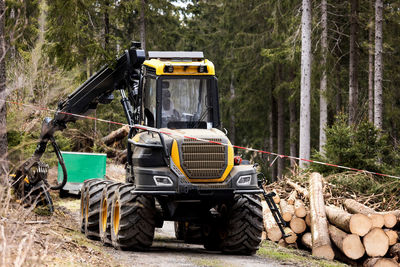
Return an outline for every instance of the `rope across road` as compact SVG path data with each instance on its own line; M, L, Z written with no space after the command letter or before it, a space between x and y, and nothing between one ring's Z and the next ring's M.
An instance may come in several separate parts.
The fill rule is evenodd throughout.
M249 151L257 153L271 155L276 157L273 161L271 165L274 163L277 158L285 159L284 158L300 161L303 161L311 163L316 164L358 172L362 173L375 175L379 176L392 178L400 180L400 176L398 176L364 170L340 165L302 158L293 156L285 155L253 148L239 146L231 144L226 144L195 137L187 136L173 130L166 131L165 129L159 129L142 125L137 124L131 125L124 123L116 122L109 120L83 115L59 111L45 107L42 107L24 103L0 99L0 102L7 103L15 105L22 106L33 109L68 115L84 119L94 120L105 123L123 126L127 126L131 128L135 128L141 130L155 132L167 135L172 137L174 136L178 136L199 141L204 142L217 144L225 146L230 146L237 149Z

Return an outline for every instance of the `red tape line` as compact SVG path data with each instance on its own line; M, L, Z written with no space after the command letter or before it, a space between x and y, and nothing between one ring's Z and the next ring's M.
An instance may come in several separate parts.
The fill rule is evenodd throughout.
M101 122L123 126L127 126L138 129L148 131L156 132L171 136L175 135L194 140L211 143L227 146L230 146L234 148L265 154L272 155L282 158L295 159L293 160L303 161L316 164L334 167L354 171L359 172L391 178L400 179L400 177L392 175L385 174L364 170L328 163L307 159L292 156L284 155L266 151L250 148L235 145L231 145L199 138L184 135L180 134L175 131L171 132L162 131L159 129L142 125L130 125L123 123L88 116L76 114L54 110L44 107L36 106L23 103L19 102L11 101L0 99L0 101L12 104L40 110L47 111L54 113L59 113L76 117L99 121Z

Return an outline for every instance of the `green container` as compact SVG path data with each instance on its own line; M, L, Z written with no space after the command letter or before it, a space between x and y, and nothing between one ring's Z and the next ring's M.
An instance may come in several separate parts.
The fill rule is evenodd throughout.
M68 179L66 184L63 189L64 191L68 191L71 193L79 193L81 187L84 181L88 179L99 178L105 178L106 170L106 154L91 153L69 152L61 152L66 166ZM61 182L63 178L63 174L62 169L60 164L58 164L58 182Z

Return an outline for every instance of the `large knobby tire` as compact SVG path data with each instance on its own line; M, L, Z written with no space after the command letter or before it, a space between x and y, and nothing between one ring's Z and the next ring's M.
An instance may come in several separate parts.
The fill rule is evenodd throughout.
M81 188L80 193L80 229L82 233L85 233L85 219L86 205L87 191L88 185L94 182L102 180L100 179L87 179L89 180L85 180Z
M131 191L135 188L130 184L126 184L119 187L114 196L112 203L111 228L111 237L113 246L117 249L124 250L147 250L152 244L154 236L156 215L155 202L152 196L133 194Z
M85 234L87 238L97 240L99 239L99 224L100 204L102 192L104 187L108 184L112 182L108 180L101 180L97 181L88 184L86 196L85 219Z
M252 255L258 250L261 239L263 228L263 222L262 207L259 195L235 195L233 204L228 211L228 219L226 231L226 236L223 238L221 246L223 252L231 254L237 254Z
M99 227L99 231L100 239L104 246L105 245L112 245L110 228L111 230L111 217L112 201L114 197L115 193L115 191L123 184L118 182L113 182L105 187L102 192L100 208Z

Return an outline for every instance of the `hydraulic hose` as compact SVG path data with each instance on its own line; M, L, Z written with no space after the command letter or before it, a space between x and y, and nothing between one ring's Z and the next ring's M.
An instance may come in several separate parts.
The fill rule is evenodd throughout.
M64 187L67 182L67 172L65 164L60 150L53 136L52 138L51 136L50 140L54 149L55 154L56 152L57 157L62 169L63 173L63 178L62 182L54 186L51 186L50 189L55 190L60 190Z

